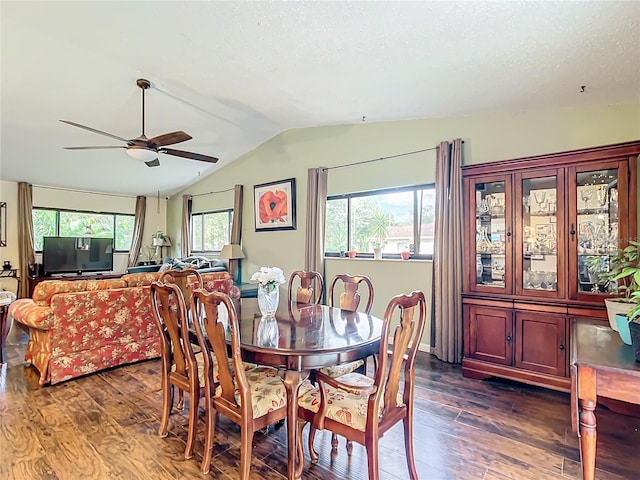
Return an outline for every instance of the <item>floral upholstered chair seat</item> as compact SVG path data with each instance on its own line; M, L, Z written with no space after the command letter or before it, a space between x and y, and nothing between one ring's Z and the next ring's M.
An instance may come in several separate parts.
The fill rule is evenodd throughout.
M251 393L253 418L258 418L281 407L286 406L286 390L277 370L269 367L259 366L252 369L245 371L246 378L248 382ZM235 397L236 402L241 406L241 398L239 390L236 390Z
M325 417L345 424L359 431L365 432L367 416L366 417L369 394L354 394L326 385L327 397L327 408ZM298 405L312 412L317 413L321 404L320 391L318 387L306 382L301 388ZM374 384L373 379L358 373L350 373L336 379L341 383L346 385L366 387ZM397 395L397 404L402 406L402 394ZM379 414L381 414L383 406L381 404Z

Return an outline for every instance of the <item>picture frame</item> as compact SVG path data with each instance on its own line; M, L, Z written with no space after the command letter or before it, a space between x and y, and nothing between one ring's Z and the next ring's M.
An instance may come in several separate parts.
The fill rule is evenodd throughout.
M295 178L282 180L263 184L254 185L254 209L255 231L296 230L296 199Z

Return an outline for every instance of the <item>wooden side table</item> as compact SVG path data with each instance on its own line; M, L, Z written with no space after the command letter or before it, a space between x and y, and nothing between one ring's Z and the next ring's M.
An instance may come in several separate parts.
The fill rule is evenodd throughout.
M640 404L640 363L636 362L631 346L625 345L621 340L618 333L596 320L575 319L572 323L571 402L573 431L578 431L580 439L580 447L583 476L583 480L594 480L596 457L596 421L595 412L598 396L634 404Z

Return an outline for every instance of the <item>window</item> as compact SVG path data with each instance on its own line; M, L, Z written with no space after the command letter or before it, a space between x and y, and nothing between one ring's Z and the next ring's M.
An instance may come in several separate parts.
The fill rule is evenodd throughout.
M33 208L32 214L34 229L34 244L36 252L41 252L43 245L43 236L87 236L105 238L114 238L115 252L122 252L129 251L132 239L135 220L135 215L113 213L77 211L53 209Z
M372 253L374 248L381 248L384 255L391 258L398 257L401 251L412 251L414 257L431 258L433 251L435 208L435 191L434 186L418 186L332 196L327 197L325 247L325 255L334 256L352 249L364 257Z
M233 216L233 209L222 210L192 214L191 217L191 251L200 253L207 252L220 252L224 245L231 243L231 227Z

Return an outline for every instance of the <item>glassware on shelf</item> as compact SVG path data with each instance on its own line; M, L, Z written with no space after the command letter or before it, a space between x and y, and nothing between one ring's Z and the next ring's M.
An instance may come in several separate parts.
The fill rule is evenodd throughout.
M598 203L599 207L601 208L605 206L607 202L607 186L605 185L598 185L596 188L596 196Z
M530 211L531 201L530 195L524 195L522 199L523 201L523 205L524 213L528 213Z
M556 290L556 286L557 276L556 272L542 272L542 279L541 288L548 290Z
M538 209L539 213L544 211L543 207L546 199L546 191L541 190L533 191L534 199L538 205Z
M477 251L482 253L486 253L490 252L492 248L492 244L488 236L487 227L481 225L478 229L477 234L476 247Z
M610 205L613 207L617 207L618 203L618 192L617 188L612 188L610 191Z
M591 199L593 195L593 190L591 186L584 186L581 190L581 198L584 203L584 210L588 210L588 204Z
M490 195L488 195L488 196L480 200L477 207L477 214L480 215L487 213L490 209Z

